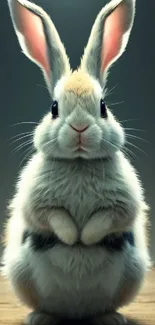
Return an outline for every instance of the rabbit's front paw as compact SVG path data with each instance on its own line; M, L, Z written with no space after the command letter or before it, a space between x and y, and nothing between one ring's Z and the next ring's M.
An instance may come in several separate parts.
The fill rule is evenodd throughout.
M64 209L59 208L61 209L56 209L55 212L51 218L49 222L52 229L59 239L63 242L68 245L73 245L76 243L78 236L78 230L76 225L69 213Z
M67 229L67 227L61 230L63 231L59 232L59 237L65 244L70 245L70 246L75 244L77 240L78 234L77 230L76 228L72 226L73 227L68 227Z
M56 325L57 321L52 315L49 315L45 313L35 311L28 314L28 315L25 320L24 324L27 325Z
M93 245L99 243L104 237L108 235L111 224L111 219L107 217L105 219L104 212L105 211L99 211L95 213L94 213L91 218L88 222L84 227L81 233L81 241L86 245Z
M82 243L83 243L88 246L97 244L98 243L106 236L106 231L105 234L102 230L101 232L96 230L90 229L88 228L90 227L85 227L87 228L83 229L81 236L81 239Z
M95 318L93 322L94 325L127 325L127 321L124 316L118 313L114 312L112 313L108 313L100 317Z

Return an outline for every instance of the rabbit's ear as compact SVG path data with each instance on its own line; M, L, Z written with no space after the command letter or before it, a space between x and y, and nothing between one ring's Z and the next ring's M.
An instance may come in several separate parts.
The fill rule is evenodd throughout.
M55 27L50 18L44 10L38 6L26 0L8 0L11 15L14 27L20 44L23 51L26 56L38 65L43 71L50 93L52 94L53 88L58 80L64 75L70 72L70 66L68 58L64 47L61 41L57 31Z
M97 17L92 29L89 40L82 59L81 64L81 68L86 71L91 75L99 80L103 86L106 78L108 69L121 55L124 51L127 45L129 38L130 33L133 25L135 10L135 4L136 0L112 0L102 9Z

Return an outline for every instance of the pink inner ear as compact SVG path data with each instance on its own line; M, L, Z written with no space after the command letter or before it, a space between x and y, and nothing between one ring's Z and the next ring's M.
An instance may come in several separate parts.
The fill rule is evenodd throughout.
M17 10L18 16L17 14L18 23L17 21L18 28L21 34L24 36L25 42L28 52L34 60L35 60L40 64L47 74L49 77L50 73L50 67L48 59L46 41L44 33L43 26L41 19L36 15L27 9L17 2Z
M125 33L128 26L127 18L128 18L126 5L123 3L117 7L107 18L104 27L104 31L102 47L102 52L101 57L102 55L102 60L101 71L104 72L104 71L111 62L119 53L124 33Z

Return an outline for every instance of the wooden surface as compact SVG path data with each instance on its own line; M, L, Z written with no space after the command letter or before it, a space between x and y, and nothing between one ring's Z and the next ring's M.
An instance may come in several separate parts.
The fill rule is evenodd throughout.
M129 324L134 325L155 325L155 271L152 271L147 278L139 296L137 298L134 303L132 303L129 307L124 309L121 311L127 316L129 320ZM25 307L21 306L19 302L15 298L13 294L11 293L7 283L0 277L0 325L23 325L23 320L28 311Z

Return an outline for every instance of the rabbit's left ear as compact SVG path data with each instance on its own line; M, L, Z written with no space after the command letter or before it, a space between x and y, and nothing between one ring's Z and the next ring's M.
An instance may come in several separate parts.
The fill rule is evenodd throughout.
M121 56L125 49L127 45L129 38L130 33L133 25L135 10L135 4L136 0L111 0L101 11L97 17L92 29L90 37L81 62L81 68L100 81L102 86L104 85L107 74L108 68Z

